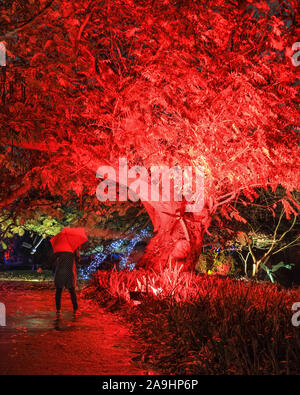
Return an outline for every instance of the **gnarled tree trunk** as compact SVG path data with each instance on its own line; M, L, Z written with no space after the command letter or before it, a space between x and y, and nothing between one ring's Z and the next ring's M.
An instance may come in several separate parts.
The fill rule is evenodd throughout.
M147 246L144 255L136 266L148 269L152 269L158 272L170 264L175 266L176 262L184 267L181 269L185 271L192 270L201 252L203 236L210 223L211 217L206 205L200 214L182 212L182 203L176 202L143 202L153 224L154 228L154 235Z
M138 192L135 190L131 190L141 201L149 215L154 228L154 235L147 246L144 254L136 266L138 268L152 269L158 272L169 265L182 264L185 271L192 270L201 252L203 236L210 224L212 214L209 208L211 206L207 201L200 213L186 212L186 200L179 201L175 200L174 196L168 196L169 200L164 201L162 198L158 201L146 200L141 192L149 190L149 183L142 178L138 178L140 188ZM106 165L96 171L100 179L105 175L109 178L113 175L108 173ZM119 186L124 188L130 190L132 186L129 182L126 186L119 182ZM114 175L120 181L119 172L115 165ZM174 184L171 189L174 190ZM162 196L165 198L167 194ZM127 178L130 182L130 177Z

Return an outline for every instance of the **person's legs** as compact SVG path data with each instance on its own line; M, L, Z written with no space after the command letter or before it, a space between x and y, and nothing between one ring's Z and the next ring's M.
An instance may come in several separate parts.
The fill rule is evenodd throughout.
M73 309L75 312L78 308L77 298L76 294L75 289L76 288L72 287L68 289L70 294L73 307Z
M55 301L56 299L56 308L57 312L59 312L61 308L61 302L62 290L64 289L60 288L56 288Z

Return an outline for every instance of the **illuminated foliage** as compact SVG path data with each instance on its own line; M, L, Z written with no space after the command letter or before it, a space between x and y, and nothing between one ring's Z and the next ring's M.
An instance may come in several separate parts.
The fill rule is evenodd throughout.
M27 23L14 25L13 8L1 12L10 31L0 38L6 42L9 56L8 66L2 70L2 106L0 111L1 165L3 174L0 206L7 206L31 188L46 189L65 198L70 188L78 195L95 193L96 183L95 173L100 164L116 165L119 157L126 157L130 165L203 166L205 171L205 207L201 213L187 214L176 203L144 204L154 225L155 236L150 243L143 264L158 266L167 264L170 253L184 239L188 245L185 260L188 267L200 252L203 237L217 208L222 206L221 214L243 221L238 212L227 205L239 196L249 205L258 186L275 189L280 183L287 191L286 203L291 190L299 189L300 173L295 168L299 152L299 131L296 126L298 115L296 68L291 61L293 43L297 41L295 27L299 18L296 0L279 1L276 10L273 3L257 1L150 1L118 0L112 1L64 0L49 2L35 2L30 16L26 8Z

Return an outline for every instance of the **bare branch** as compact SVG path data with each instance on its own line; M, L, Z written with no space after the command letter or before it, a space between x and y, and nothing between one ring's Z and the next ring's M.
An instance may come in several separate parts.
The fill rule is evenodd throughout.
M273 255L276 254L281 251L286 249L292 246L298 245L298 240L300 240L300 234L297 238L288 244L284 246L277 250L278 251L273 252Z

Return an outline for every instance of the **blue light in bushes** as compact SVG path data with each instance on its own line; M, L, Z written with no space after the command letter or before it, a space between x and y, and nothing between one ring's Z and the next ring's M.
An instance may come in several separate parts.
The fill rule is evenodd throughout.
M96 254L95 255L93 260L88 267L82 268L79 271L79 278L86 279L90 278L91 274L97 270L97 268L101 268L101 264L106 260L109 255L115 252L120 248L125 247L126 249L124 253L120 254L120 263L119 265L120 269L124 269L127 267L131 270L134 268L135 264L131 264L127 266L127 261L132 251L135 247L137 243L150 237L150 232L148 228L138 231L132 239L126 238L116 240L111 243L105 247L103 251ZM135 229L130 229L131 233Z
M120 268L123 269L127 267L127 261L130 255L130 254L135 247L137 243L149 237L149 230L147 229L143 229L135 235L135 237L131 239L127 247L127 249L125 253L121 258L120 264ZM131 271L133 269L134 265L132 264L128 266Z

